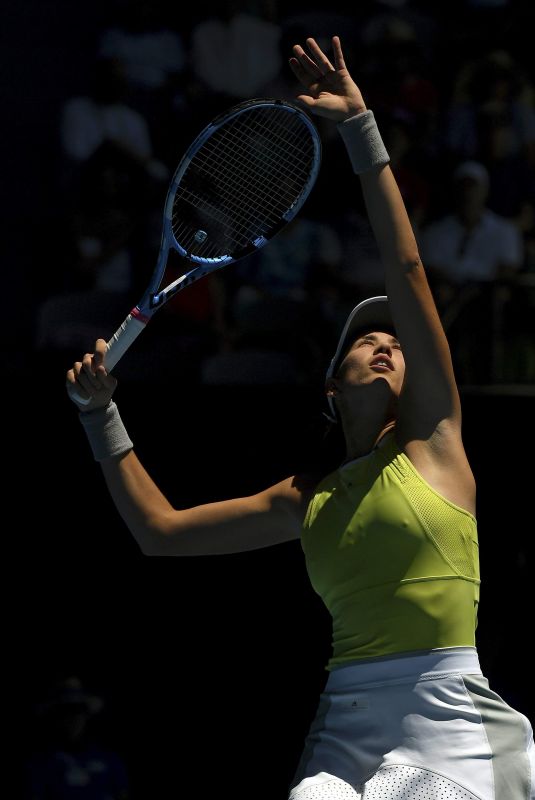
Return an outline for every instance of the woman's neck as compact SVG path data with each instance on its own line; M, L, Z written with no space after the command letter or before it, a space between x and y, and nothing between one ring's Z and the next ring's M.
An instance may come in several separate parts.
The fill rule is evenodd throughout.
M367 433L358 437L356 436L351 437L346 434L346 456L343 464L368 454L374 450L388 433L395 427L395 420L391 420L383 425L379 432Z

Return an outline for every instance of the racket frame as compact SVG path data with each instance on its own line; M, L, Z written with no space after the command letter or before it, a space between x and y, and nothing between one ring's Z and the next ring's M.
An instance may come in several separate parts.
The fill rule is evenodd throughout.
M157 311L178 292L212 272L261 248L298 213L312 190L320 169L322 150L321 139L315 125L304 109L288 100L269 98L258 98L242 102L215 117L196 137L183 156L172 178L168 189L164 207L162 234L157 262L146 290L140 301L131 311L107 343L106 368L111 371ZM193 158L202 146L222 125L253 108L267 107L280 107L289 113L297 114L308 128L313 146L313 163L307 182L294 202L281 217L279 224L273 226L269 236L261 236L251 242L248 249L243 248L238 257L228 254L213 258L199 257L184 249L175 238L172 228L172 219L175 196L181 180ZM190 262L196 265L164 288L159 288L164 275L171 249Z

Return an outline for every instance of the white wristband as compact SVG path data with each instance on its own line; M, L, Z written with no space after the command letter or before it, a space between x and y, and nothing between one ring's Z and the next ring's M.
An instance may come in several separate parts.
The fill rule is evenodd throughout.
M354 172L360 174L378 166L388 164L390 159L381 137L373 112L369 109L338 124L337 127L346 147Z
M120 455L133 448L133 444L128 435L120 416L117 406L114 401L110 401L107 407L88 412L80 412L79 417L88 438L95 460L100 462L105 459Z

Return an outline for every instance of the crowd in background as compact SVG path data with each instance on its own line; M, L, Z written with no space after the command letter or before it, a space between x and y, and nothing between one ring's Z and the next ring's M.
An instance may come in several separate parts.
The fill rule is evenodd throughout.
M332 33L340 34L348 66L375 114L416 233L421 252L453 350L460 385L528 384L535 379L535 338L532 324L535 289L535 75L521 38L522 26L503 25L514 3L469 1L431 8L427 3L384 0L359 4L359 13L325 8L318 3L262 1L197 3L195 10L170 12L165 4L151 0L115 0L96 39L91 63L76 95L65 98L57 118L57 223L47 233L56 254L56 269L37 301L35 344L39 352L85 353L97 336L109 337L144 291L155 264L161 234L163 206L169 180L186 147L215 114L243 100L264 96L293 100L299 90L287 64L292 45L312 35L329 50ZM136 344L137 358L121 366L124 378L149 377L171 353L202 384L304 383L321 379L347 312L364 296L384 293L383 271L363 205L357 178L351 174L336 128L316 118L323 137L323 164L316 186L296 220L257 253L193 285L158 312L150 342ZM169 269L186 270L179 261Z

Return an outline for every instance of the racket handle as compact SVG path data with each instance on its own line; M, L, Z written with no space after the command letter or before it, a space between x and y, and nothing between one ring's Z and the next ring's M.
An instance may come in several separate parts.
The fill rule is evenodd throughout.
M123 356L134 341L146 326L148 319L140 317L140 313L135 308L127 317L110 339L107 344L107 352L105 361L105 365L108 372L112 370Z
M146 317L142 318L138 310L134 309L126 318L107 343L106 363L105 364L107 370L109 373L122 357L133 342L145 327L148 321ZM71 391L71 397L78 403L82 405L88 405L92 398L81 398L75 391Z

